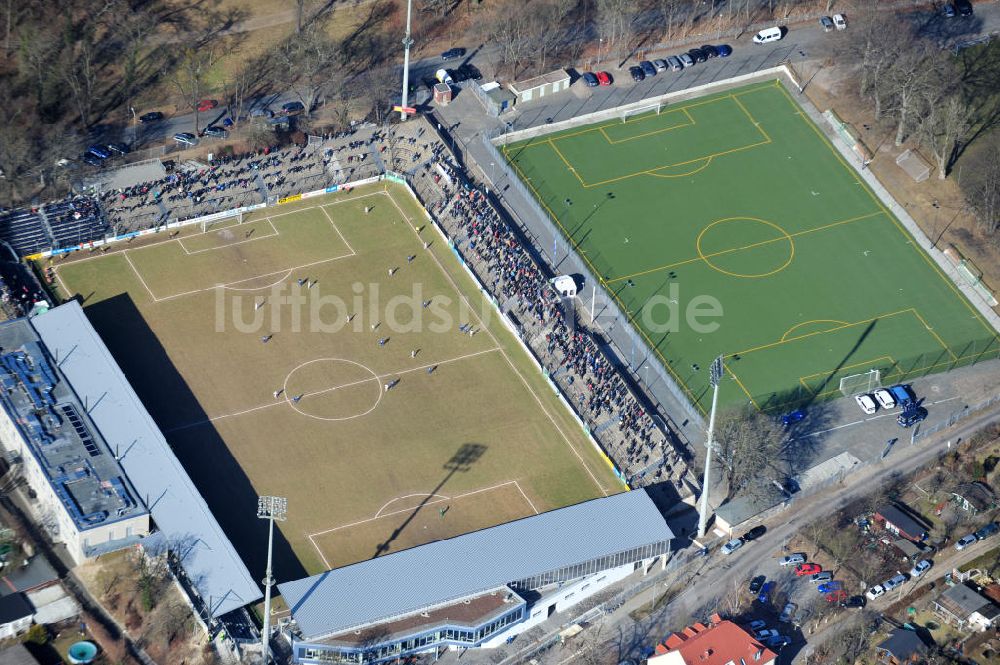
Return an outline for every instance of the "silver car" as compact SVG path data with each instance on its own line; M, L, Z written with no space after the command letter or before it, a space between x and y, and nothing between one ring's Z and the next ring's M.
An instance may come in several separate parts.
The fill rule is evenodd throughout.
M687 52L681 53L678 57L684 67L692 67L695 63L691 56Z
M673 56L668 56L667 61L668 65L672 71L680 71L684 69L684 66L681 61L677 57Z
M660 72L665 71L668 67L666 61L662 59L656 59L652 61L652 62L657 71Z
M173 140L178 143L184 145L194 146L198 144L198 138L194 134L186 132L178 133L173 136Z

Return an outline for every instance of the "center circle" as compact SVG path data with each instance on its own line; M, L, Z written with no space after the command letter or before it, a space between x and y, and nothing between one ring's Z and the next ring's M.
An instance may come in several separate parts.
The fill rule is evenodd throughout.
M325 421L342 421L364 416L373 411L380 403L383 393L381 381L378 375L366 366L351 360L336 358L319 358L302 363L290 371L283 384L283 395L288 405L302 415Z
M707 225L699 234L696 241L698 256L710 267L719 272L733 277L750 278L766 277L780 272L792 262L795 251L793 239L787 232L775 223L763 219L748 217L731 217L717 220ZM726 265L728 260L736 265Z

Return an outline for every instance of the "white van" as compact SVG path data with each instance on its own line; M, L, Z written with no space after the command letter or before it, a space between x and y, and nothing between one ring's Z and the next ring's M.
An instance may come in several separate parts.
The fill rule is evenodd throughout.
M753 37L753 43L762 44L780 40L783 36L782 28L778 27L773 27L762 30Z

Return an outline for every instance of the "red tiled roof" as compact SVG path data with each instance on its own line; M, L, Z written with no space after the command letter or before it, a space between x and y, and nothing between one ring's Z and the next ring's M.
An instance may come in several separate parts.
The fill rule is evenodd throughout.
M776 654L762 645L749 633L734 623L727 621L720 621L711 627L699 623L687 628L681 633L675 633L668 637L664 644L657 646L656 654L659 655L678 650L684 662L690 665L725 665L730 662L739 663L741 658L748 665L765 665L776 659ZM759 653L758 658L753 657Z

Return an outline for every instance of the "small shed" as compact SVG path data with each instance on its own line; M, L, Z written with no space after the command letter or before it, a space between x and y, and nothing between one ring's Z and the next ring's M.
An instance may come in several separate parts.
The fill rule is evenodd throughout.
M933 606L935 613L946 621L962 628L969 627L984 631L993 625L1000 616L1000 609L987 598L983 596L975 590L963 584L958 584L948 589L933 602Z
M980 481L966 482L957 484L951 491L951 497L958 507L973 514L988 510L996 506L996 498L991 488Z
M911 515L906 513L895 505L887 505L878 509L875 514L875 518L888 532L915 542L920 542L927 538L927 528Z
M571 81L570 75L564 70L561 69L522 81L509 84L510 91L516 96L518 103L527 102L568 89Z
M488 114L493 117L497 117L514 106L517 97L511 91L504 88L496 81L491 81L481 85L475 83L472 88L477 96L483 104Z
M434 85L433 92L433 96L435 103L444 106L450 103L452 99L452 90L449 84L441 82Z

